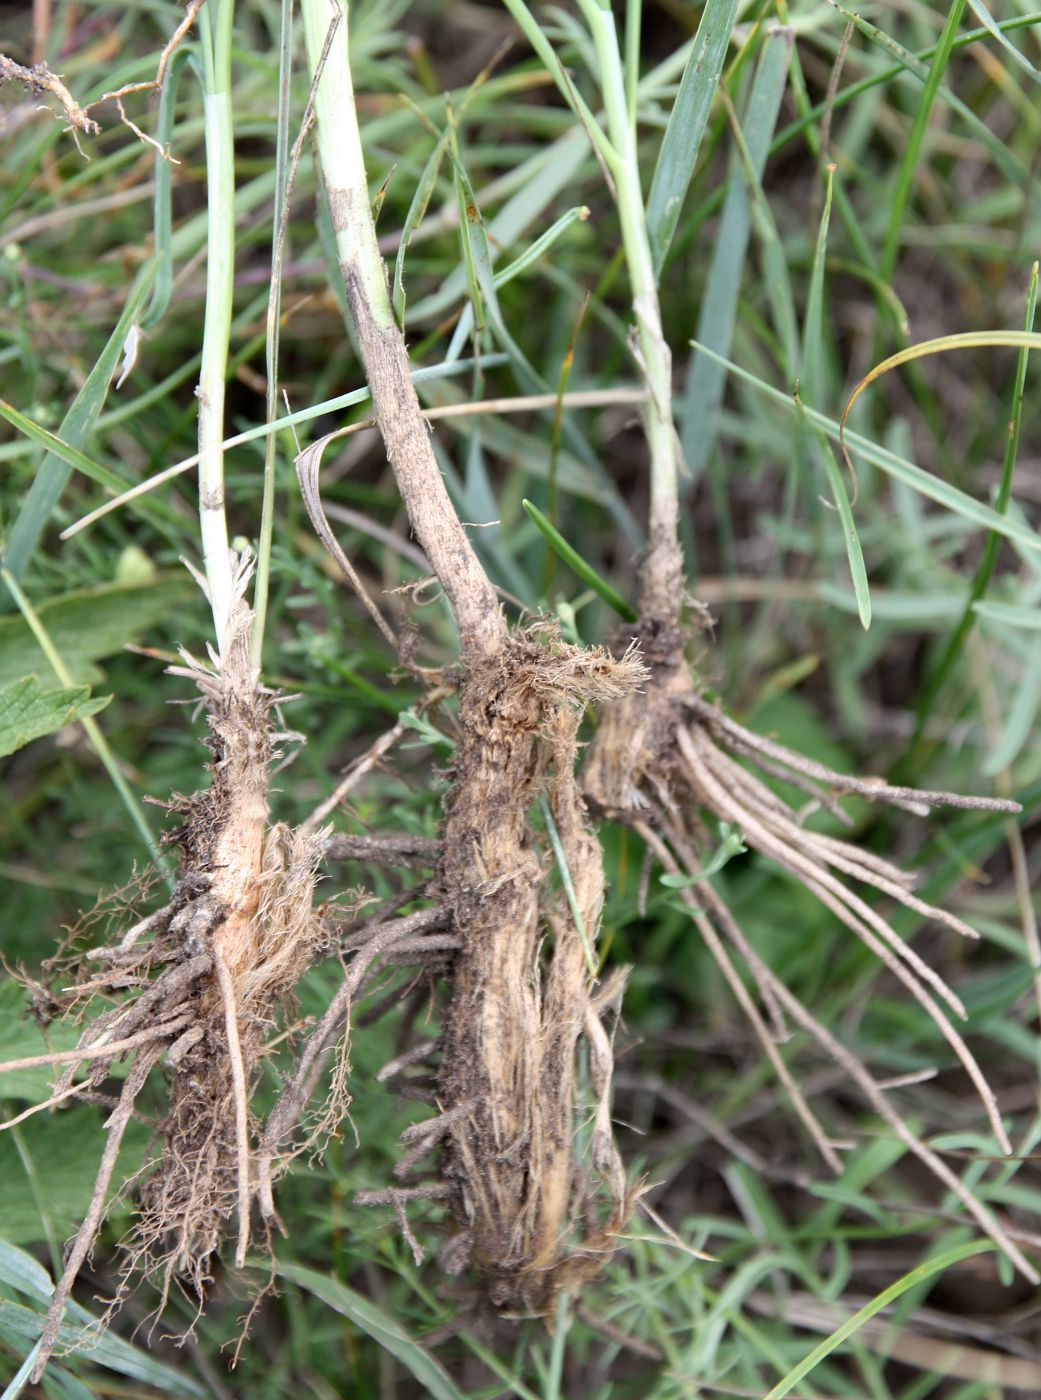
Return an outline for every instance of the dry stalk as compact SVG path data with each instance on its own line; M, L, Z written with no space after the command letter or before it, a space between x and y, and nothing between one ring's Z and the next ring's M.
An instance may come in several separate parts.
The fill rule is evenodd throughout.
M404 1214L408 1200L442 1200L455 1217L458 1232L440 1257L447 1272L475 1269L485 1301L500 1312L544 1313L560 1289L599 1270L627 1213L630 1195L613 1141L610 1122L611 1045L602 1022L617 1002L596 997L593 955L603 892L602 857L575 781L578 728L585 705L618 698L640 684L645 673L637 657L566 646L548 625L509 637L495 595L445 490L409 372L408 352L391 313L386 277L372 220L350 77L346 17L339 3L305 0L303 14L316 90L318 148L347 298L380 431L412 528L453 609L460 637L458 740L435 887L455 954L450 971L450 1001L437 1048L436 1117L412 1130L397 1174L402 1178L433 1148L440 1149L440 1179L367 1193L364 1199L393 1207L408 1241L419 1251ZM273 1114L272 1151L299 1116L317 1064L359 992L359 963L381 951L373 943L361 949L285 1100L284 1121ZM317 477L321 445L301 462L301 481L315 527L344 568L321 507ZM549 842L532 824L532 806L546 800L562 870L558 885L547 879ZM589 1164L576 1161L574 1143L580 1086L593 1102ZM579 1039L589 1048L589 1084L576 1083Z

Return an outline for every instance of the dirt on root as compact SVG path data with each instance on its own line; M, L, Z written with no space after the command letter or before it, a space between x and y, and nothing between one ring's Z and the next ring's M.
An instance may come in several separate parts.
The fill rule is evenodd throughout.
M640 684L647 674L634 652L615 659L606 650L571 647L545 625L514 636L494 660L471 668L459 693L459 744L446 816L439 883L462 944L452 967L451 996L441 1041L437 1099L442 1111L429 1133L442 1139L440 1170L459 1230L441 1258L450 1273L470 1264L493 1308L510 1313L546 1313L559 1290L600 1269L629 1207L630 1193L610 1131L609 1101L612 1055L602 1016L617 1009L621 979L596 994L595 942L604 892L602 857L575 780L579 726L585 705L617 700ZM578 1094L593 1108L591 1138L581 1164L574 1154ZM576 1085L577 1046L581 1036L590 1044L588 1083ZM541 799L543 831L536 825Z

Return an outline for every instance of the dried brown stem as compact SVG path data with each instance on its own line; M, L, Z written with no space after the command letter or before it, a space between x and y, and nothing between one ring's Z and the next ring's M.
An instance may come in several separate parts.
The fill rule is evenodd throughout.
M37 1385L58 1340L65 1305L81 1268L93 1244L104 1213L107 1193L116 1165L124 1133L132 1117L136 1100L161 1051L154 1049L138 1056L132 1065L123 1084L118 1104L107 1124L107 1139L89 1207L77 1233L49 1307L32 1376L33 1383Z
M88 134L98 134L101 128L74 99L58 75L52 72L46 64L41 62L28 67L18 64L5 55L0 54L0 84L10 81L16 81L23 85L31 95L36 96L49 93L59 101L71 126Z
M315 103L323 177L349 307L386 452L415 533L454 609L463 657L490 657L501 650L506 634L496 595L452 506L434 456L429 435L410 376L407 349L391 312L386 271L377 245L354 106L345 23L340 23L328 52ZM327 27L316 5L305 8L305 28L313 68L327 43Z

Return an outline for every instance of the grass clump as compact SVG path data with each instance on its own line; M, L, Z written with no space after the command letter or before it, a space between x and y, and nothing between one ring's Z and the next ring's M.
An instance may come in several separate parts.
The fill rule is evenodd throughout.
M256 1325L237 1362L250 1393L366 1393L377 1357L386 1385L444 1395L787 1393L807 1383L841 1396L1029 1392L1039 1359L974 1319L970 1267L1012 1308L1037 1276L1032 1228L1038 941L1031 896L1037 780L1036 534L1030 522L1029 420L1034 34L1030 15L966 30L968 7L861 17L807 5L710 0L687 13L579 0L573 12L445 6L285 4L211 1L119 16L40 7L35 41L11 35L5 235L4 568L12 608L0 622L0 674L50 716L8 745L13 799L0 854L11 888L3 952L23 964L46 1035L3 1012L12 1174L32 1187L29 1214L0 1209L0 1287L30 1300L19 1343L2 1334L15 1385L99 1383L90 1361L68 1356L87 1320L71 1291L87 1265L137 1322L136 1275L155 1276L171 1328L196 1337L175 1378L133 1348L97 1357L166 1390L210 1383L244 1291ZM44 1142L52 1119L95 1136L99 1171L66 1258ZM149 883L41 978L46 935L127 876L124 827L149 855ZM190 725L164 707L195 691L211 760L203 778ZM961 348L1017 346L1019 364L932 354L958 332ZM136 795L146 792L178 822L159 851ZM79 714L89 739L44 733ZM20 1245L49 1247L53 1283ZM848 486L833 449L846 443L857 466ZM195 559L200 591L174 580Z

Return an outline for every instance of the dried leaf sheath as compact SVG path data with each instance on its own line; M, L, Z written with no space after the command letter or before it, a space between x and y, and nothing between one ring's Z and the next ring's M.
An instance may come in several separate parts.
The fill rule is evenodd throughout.
M452 970L452 995L442 1039L438 1098L446 1115L441 1176L451 1184L460 1233L445 1257L454 1268L468 1260L485 1282L488 1299L500 1310L544 1312L565 1282L600 1269L608 1238L621 1226L629 1201L610 1133L594 1150L603 1211L582 1220L595 1194L592 1171L574 1158L576 1049L592 1011L593 990L581 938L595 936L604 892L600 845L589 830L573 774L582 703L616 698L642 678L642 668L632 656L614 662L606 652L568 647L546 632L515 636L496 663L471 669L460 693L461 739L445 823L441 885L462 943ZM531 809L541 791L547 794L574 890L575 910L547 877L546 856L531 828ZM609 1093L609 1075L600 1077L601 1098Z

